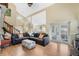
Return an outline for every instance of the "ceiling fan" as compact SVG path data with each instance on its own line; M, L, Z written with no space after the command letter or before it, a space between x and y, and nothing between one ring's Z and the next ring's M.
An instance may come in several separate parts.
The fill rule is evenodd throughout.
M34 4L32 3L31 3L26 4L30 7Z

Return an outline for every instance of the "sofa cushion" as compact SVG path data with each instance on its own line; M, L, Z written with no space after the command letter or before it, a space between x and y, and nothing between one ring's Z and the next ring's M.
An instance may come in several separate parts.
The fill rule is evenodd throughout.
M44 37L43 40L43 44L46 45L49 43L49 38L48 37Z
M33 33L34 37L39 37L40 34L38 33Z
M22 34L24 35L22 36L26 37L30 37L29 33L27 32L26 32Z
M11 39L11 34L6 32L4 35L4 38L7 39Z
M23 34L21 32L19 35L19 38L23 38Z

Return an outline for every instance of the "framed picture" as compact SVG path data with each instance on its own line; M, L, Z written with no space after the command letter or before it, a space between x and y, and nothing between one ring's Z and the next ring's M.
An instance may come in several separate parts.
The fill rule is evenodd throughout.
M11 9L8 9L7 7L5 14L5 16L11 16Z

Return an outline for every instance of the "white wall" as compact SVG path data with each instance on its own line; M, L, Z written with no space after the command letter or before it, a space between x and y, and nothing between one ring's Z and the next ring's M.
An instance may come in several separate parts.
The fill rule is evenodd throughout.
M0 5L1 6L0 13L0 34L3 34L4 33L2 29L3 25L4 16L5 10L5 6Z
M57 4L53 5L51 7L47 8L47 23L49 26L52 22L52 24L55 23L57 24L62 23L69 21L71 22L70 25L70 30L71 42L73 38L74 40L73 35L74 37L77 32L78 34L77 28L79 19L78 18L79 13L78 9L79 11L78 7L79 9L79 4Z

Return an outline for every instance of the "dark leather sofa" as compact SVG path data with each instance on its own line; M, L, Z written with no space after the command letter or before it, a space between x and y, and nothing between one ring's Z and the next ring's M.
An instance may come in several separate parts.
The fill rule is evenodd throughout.
M34 37L30 37L29 39L34 41L38 44L44 46L46 46L49 42L49 38L47 34L45 33L44 37L41 39L39 37L40 34L38 33L33 33Z
M47 37L42 38L44 39L34 38L36 37L31 37L28 39L35 41L37 45L38 44L44 46L46 46L49 42L49 38Z
M44 46L46 46L49 42L49 38L47 34L46 33L42 39L37 38L39 37L39 33L33 33L34 36L31 36L27 33L23 33L24 38L23 36L23 38L18 38L20 37L16 34L12 34L11 40L12 38L11 42L13 45L21 43L23 39L24 40L27 39L35 41L37 45L38 44Z

